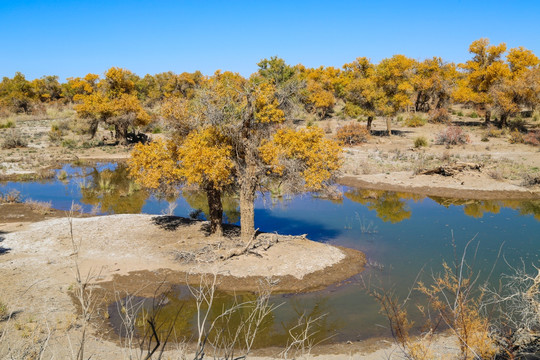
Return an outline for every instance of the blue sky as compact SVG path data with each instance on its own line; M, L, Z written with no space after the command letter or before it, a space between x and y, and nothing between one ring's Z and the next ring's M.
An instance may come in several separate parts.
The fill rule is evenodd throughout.
M540 55L540 1L315 1L134 1L6 1L0 0L0 76L11 76L20 70L30 79L47 75L59 75L62 80L72 76L83 76L89 72L101 74L112 65L127 68L140 75L169 71L179 72L200 70L207 75L218 69L235 71L247 76L257 69L256 63L261 59L276 55L283 58L290 64L302 63L307 66L340 66L360 56L367 56L375 62L398 53L418 59L439 55L447 61L462 62L469 58L468 47L475 38L488 37L492 43L506 42L509 48L522 45Z

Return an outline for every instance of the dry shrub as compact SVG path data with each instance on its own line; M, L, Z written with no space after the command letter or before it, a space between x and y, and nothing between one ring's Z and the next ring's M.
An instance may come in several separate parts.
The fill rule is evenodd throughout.
M336 138L341 142L346 145L354 145L367 142L370 136L369 132L366 127L357 123L352 123L338 128L336 134Z
M9 317L9 313L10 315L8 307L5 303L0 300L0 321L2 321Z
M0 192L0 203L17 203L21 202L21 199L20 192L16 190L11 190L11 191L5 194L4 194Z
M455 126L450 126L438 134L436 138L436 143L442 145L457 145L470 143L470 139L469 135L464 132L461 127Z
M41 215L46 215L50 213L52 205L50 201L48 202L44 202L36 201L29 199L24 202L29 206L30 206L31 210Z
M510 134L509 141L511 144L515 144L522 143L524 142L524 138L522 133L521 133L517 130L513 130Z
M540 185L540 175L536 174L526 173L522 175L522 186L529 187L533 186Z
M452 330L459 340L461 359L491 359L497 353L497 347L490 335L490 320L479 312L484 296L484 291L475 294L473 286L477 278L470 267L463 260L455 264L453 268L444 261L443 266L443 273L434 276L432 285L426 285L420 282L418 288L420 292L427 296L430 306L448 327Z
M499 129L494 126L490 124L482 135L481 140L485 142L489 141L489 138L499 138L506 134L506 130L502 129Z
M4 133L4 138L2 142L2 148L5 149L9 149L16 148L25 147L28 145L27 140L23 138L20 132L16 130L10 129L10 130Z
M405 120L404 124L409 127L418 127L423 126L427 123L426 119L421 116L417 114L405 119Z
M432 123L449 123L451 119L450 115L447 109L443 108L440 108L430 111L429 116L429 122Z
M528 271L523 263L523 268L512 268L512 274L501 276L502 290L491 292L492 297L486 304L494 305L499 314L497 321L494 325L494 332L493 337L501 349L498 359L538 359L531 354L540 354L540 271L536 267L536 274Z
M538 130L534 130L536 131L531 131L522 138L524 143L527 144L535 146L540 146L540 131Z
M404 355L406 359L415 360L426 360L434 358L430 348L431 332L428 332L424 338L420 341L414 341L410 333L413 323L408 317L408 313L406 309L407 301L401 301L391 292L383 290L371 290L370 295L375 298L377 302L381 305L381 312L385 315L389 322L391 332L396 344Z
M519 116L513 119L508 122L508 126L510 130L515 131L523 132L523 133L527 131L526 122L524 119Z

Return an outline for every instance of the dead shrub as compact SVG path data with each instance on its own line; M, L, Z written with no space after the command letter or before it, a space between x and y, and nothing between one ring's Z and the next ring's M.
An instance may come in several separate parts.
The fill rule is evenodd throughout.
M346 145L354 145L367 142L370 136L369 132L366 127L361 125L357 123L352 123L338 128L336 134L336 138L341 142Z
M534 130L536 131L531 131L527 134L522 137L524 143L527 144L535 146L540 146L540 131L538 130Z
M470 143L470 139L469 135L464 132L461 127L455 126L449 126L444 130L437 135L436 140L436 144L443 145L458 145Z
M37 201L30 199L29 199L24 202L29 206L30 206L31 210L41 215L46 215L50 213L52 205L50 201L49 202L45 202Z
M514 130L510 133L509 142L512 144L524 143L524 138L522 133L517 130Z
M8 149L26 147L28 144L26 139L24 139L20 132L18 130L10 129L9 131L5 132L3 141L2 142L2 148L4 149Z
M21 202L21 199L20 192L16 190L12 190L7 193L4 194L0 192L0 203L17 203Z
M439 108L433 110L429 112L429 122L432 123L449 123L451 119L450 115L447 109L443 108Z

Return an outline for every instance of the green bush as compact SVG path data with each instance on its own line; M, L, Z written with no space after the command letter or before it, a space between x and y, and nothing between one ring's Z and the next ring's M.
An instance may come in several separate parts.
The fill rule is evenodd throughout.
M62 146L67 148L72 149L76 147L76 141L72 139L64 139L61 144Z
M420 136L420 137L415 138L414 142L414 146L415 148L419 148L428 146L428 141L424 136Z
M8 121L4 123L0 123L0 129L6 129L15 127L15 123L12 120L8 120Z
M471 113L470 113L469 117L472 118L479 118L479 116L477 112L473 112Z
M0 321L2 321L9 317L9 312L8 307L4 302L0 301Z
M405 123L406 126L411 127L418 127L423 126L427 123L426 119L421 116L417 114L411 117L407 118L404 123Z

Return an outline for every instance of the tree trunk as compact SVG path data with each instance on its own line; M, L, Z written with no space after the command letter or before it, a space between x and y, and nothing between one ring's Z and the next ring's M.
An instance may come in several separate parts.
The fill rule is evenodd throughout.
M387 128L387 132L388 136L392 135L391 125L392 119L391 117L387 117L386 120Z
M366 127L369 133L371 131L372 123L374 119L374 117L372 116L368 116L367 120L367 124Z
M419 91L417 97L415 104L415 111L420 111L421 105L421 103L422 91Z
M240 194L240 209L241 231L241 237L242 241L247 242L253 237L255 231L254 214L255 186L246 182L241 185Z
M257 171L257 166L253 150L248 145L246 148L245 162L246 161L245 169L240 180L241 185L240 192L240 206L241 228L241 238L245 243L251 240L255 232L254 213L254 205L256 190L258 182Z
M500 124L501 128L504 127L508 126L507 125L508 114L504 113L501 114Z
M223 228L222 224L223 212L221 197L221 191L212 186L206 187L206 192L209 210L210 229L210 233L219 236L223 236Z
M127 143L127 138L128 126L124 126L123 124L121 125L115 125L115 138L117 142L121 145L126 145Z
M485 122L486 124L490 122L491 114L491 110L486 110L485 113Z

